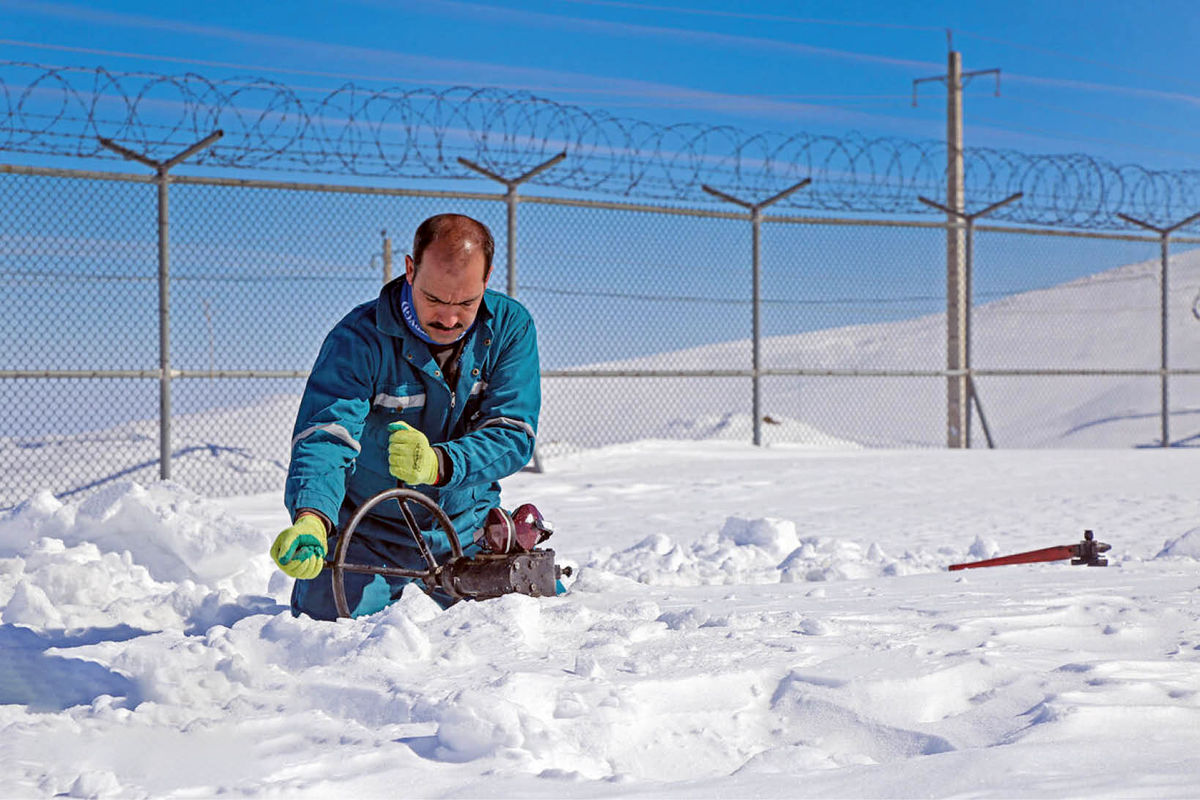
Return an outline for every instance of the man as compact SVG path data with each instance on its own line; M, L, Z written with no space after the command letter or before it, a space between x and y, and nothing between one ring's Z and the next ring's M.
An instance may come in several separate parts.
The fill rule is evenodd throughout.
M270 551L278 566L295 580L291 602L293 613L320 619L336 619L331 575L322 562L357 507L373 495L403 482L443 506L468 554L488 510L499 505L498 480L521 469L532 457L540 407L540 375L535 328L528 311L514 299L487 289L495 243L486 225L460 214L441 214L425 220L416 231L404 278L386 284L377 299L353 309L327 336L311 373L298 412L284 499L294 524L280 533ZM350 562L422 569L426 566L395 502L377 505L356 529L346 557ZM345 589L352 616L370 615L398 599L406 580L346 572ZM450 551L448 539L423 508L409 504L440 562Z

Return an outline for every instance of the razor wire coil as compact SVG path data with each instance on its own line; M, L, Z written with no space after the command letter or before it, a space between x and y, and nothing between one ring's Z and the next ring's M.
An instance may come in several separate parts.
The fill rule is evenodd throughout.
M350 82L331 90L305 90L255 76L211 80L195 73L174 75L0 61L0 150L18 153L105 159L119 158L98 143L101 136L154 158L166 158L219 128L226 136L189 162L206 167L416 179L480 179L456 160L462 156L502 175L519 175L564 150L569 158L531 180L540 186L584 194L712 204L701 188L705 183L753 202L810 176L814 182L777 207L847 213L931 214L918 195L941 196L945 180L946 144L881 136L753 133L729 126L649 123L567 105L521 91L460 87L442 90L364 87ZM980 206L1023 191L1022 201L1000 209L993 217L1015 223L1082 228L1115 228L1117 211L1164 221L1200 208L1200 170L1155 171L1131 164L1119 165L1084 154L1040 155L990 148L967 148L964 152L966 196Z

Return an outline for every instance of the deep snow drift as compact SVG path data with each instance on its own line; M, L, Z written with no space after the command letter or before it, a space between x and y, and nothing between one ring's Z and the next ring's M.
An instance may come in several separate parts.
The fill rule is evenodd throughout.
M286 520L277 494L211 502L176 484L118 484L82 502L62 503L42 493L0 519L0 794L7 796L148 797L265 794L295 796L703 796L1060 796L1189 797L1200 783L1200 504L1194 488L1200 457L1195 450L1079 452L827 452L726 443L650 441L556 459L547 475L518 474L504 484L509 503L534 499L556 524L559 558L580 568L567 595L549 600L514 596L440 610L417 590L378 616L332 624L296 620L283 607L288 581L274 570L265 549ZM1087 526L1114 547L1108 569L1049 564L948 573L947 563L1076 541Z

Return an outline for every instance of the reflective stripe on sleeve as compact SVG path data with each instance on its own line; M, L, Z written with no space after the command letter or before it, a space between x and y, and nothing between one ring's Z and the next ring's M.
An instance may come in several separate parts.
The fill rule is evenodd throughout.
M513 428L527 433L533 439L537 438L535 432L531 425L521 420L505 417L498 417L489 419L476 426L475 430L480 430L488 427L499 426Z
M354 449L356 453L361 453L361 446L342 425L335 423L329 423L327 424L311 426L294 437L292 441L292 448L294 448L298 442L320 431L325 431L329 434L345 443Z
M373 400L374 405L386 408L401 409L400 410L425 407L426 399L426 394L423 393L414 395L402 396L389 395L384 393L379 393Z

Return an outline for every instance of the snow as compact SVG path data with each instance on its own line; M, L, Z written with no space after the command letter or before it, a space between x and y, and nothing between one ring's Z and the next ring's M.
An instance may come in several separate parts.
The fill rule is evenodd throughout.
M1128 414L1145 411L1109 383L1073 383L1070 403L1033 396L1009 404L1008 430L1065 449L974 451L870 449L844 426L786 415L769 402L768 447L748 445L749 418L713 390L668 425L638 417L641 388L596 425L627 421L637 440L548 458L546 474L520 473L503 482L508 506L534 501L554 525L558 561L576 569L565 596L538 599L513 595L441 609L415 587L377 615L329 624L293 618L286 606L290 583L269 560L268 546L287 521L280 492L213 498L211 486L156 481L126 472L127 455L116 435L97 490L63 500L43 487L0 518L0 797L381 796L486 797L1195 797L1200 778L1200 450L1137 448ZM1086 528L1112 547L1107 568L1074 567L1065 562L949 572L950 564L1080 541ZM826 345L848 346L878 367L877 341L904 351L935 322L921 319L883 328L826 332ZM227 468L253 481L278 482L280 452L245 452L211 465L216 486ZM220 412L221 426L276 424L285 444L296 399L275 397L248 413ZM899 397L890 441L910 440L922 397ZM1105 343L1136 338L1112 334L1076 354L1101 363ZM213 428L199 416L180 423L180 436ZM817 352L821 336L807 333L790 344ZM50 487L52 473L36 472L26 485ZM1081 433L1054 438L1064 424ZM587 379L565 382L586 393Z
M1200 781L1200 541L1197 451L828 451L727 442L647 440L556 459L548 474L519 473L504 484L512 501L535 500L555 525L559 560L578 568L567 595L548 599L511 596L441 610L419 590L374 617L328 624L293 618L285 608L288 585L265 553L285 519L277 494L210 501L179 485L123 483L82 501L62 503L42 492L0 518L0 766L0 795L134 797L275 794L467 796L721 797L732 796L1193 796ZM1113 547L1109 568L1071 567L1065 562L950 573L947 564L1080 540L1085 526Z
M1180 536L1165 542L1161 551L1157 554L1157 558L1174 557L1189 558L1193 559L1200 558L1200 528L1194 528L1185 532Z

